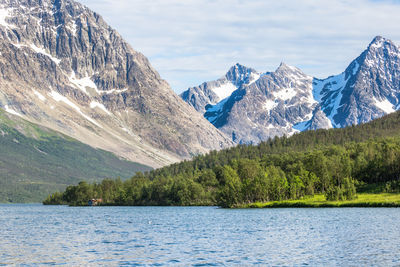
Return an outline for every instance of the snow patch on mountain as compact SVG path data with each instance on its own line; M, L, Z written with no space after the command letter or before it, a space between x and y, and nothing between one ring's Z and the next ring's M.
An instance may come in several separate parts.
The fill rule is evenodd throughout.
M42 102L46 101L46 99L42 94L35 90L33 90L34 94L42 101L44 101Z
M291 99L297 95L297 92L291 88L284 88L272 93L276 99L277 98L286 101Z
M338 109L340 108L343 95L343 90L345 87L348 80L344 72L336 76L332 76L324 80L319 80L315 79L313 83L313 95L315 100L320 103L323 102L323 109L334 127L340 127L340 125L335 123L334 116L338 113Z
M125 92L129 89L127 88L123 89L113 89L105 91L100 91L96 90L96 92L98 92L100 94L117 94Z
M10 108L8 105L5 105L4 107L5 111L11 114L16 115L20 117L24 117L23 115Z
M15 28L15 27L7 22L6 23L6 18L10 16L10 12L11 13L13 9L12 8L8 8L0 7L0 25L1 25L7 28Z
M61 61L62 60L58 58L53 56L46 51L45 49L38 47L34 44L32 43L28 45L23 43L14 43L11 45L13 45L19 49L24 48L24 47L32 49L35 53L42 54L48 57L58 66Z
M356 61L355 60L355 65L352 72L352 75L356 75L356 74L360 67L359 63Z
M111 112L108 110L107 109L104 105L96 101L92 101L90 104L90 108L95 109L93 108L98 108L102 110L109 115L111 115Z
M379 101L378 99L374 98L373 97L375 106L382 110L387 114L397 111L394 108L393 104L392 104L386 99Z
M263 74L257 73L252 73L250 74L249 83L248 81L247 85L250 85L257 81L261 76Z
M228 100L230 98L225 98L225 99L210 107L206 108L206 112L205 117L210 123L214 124L215 122L221 114L223 110L223 108L225 104Z
M78 29L78 25L77 25L75 20L71 20L73 21L67 25L66 28L69 29L73 36L76 36Z
M82 112L79 107L67 98L64 96L63 96L57 92L52 90L49 94L54 100L58 102L62 102L66 104L72 108L77 112L83 117L95 125L101 128L104 128L99 124L94 120L87 115Z
M322 89L323 89L325 85L324 80L315 79L313 82L313 87L312 94L315 101L320 102L321 102L322 96L323 98Z
M383 38L379 36L375 37L373 41L371 43L369 47L370 48L377 49L381 48L384 44L386 40Z
M89 76L84 77L80 79L76 78L76 76L75 72L72 72L72 73L69 77L70 82L83 92L88 95L90 95L87 90L86 88L88 87L93 89L99 94L100 94L100 90L99 92L97 85L93 82Z
M46 50L42 48L40 48L33 44L30 44L29 47L30 47L37 53L43 54L44 55L48 57L58 65L61 61L61 59L57 58L46 52Z
M216 87L210 89L218 96L221 101L231 95L234 91L238 89L232 82L228 81L226 83Z
M278 103L276 101L269 99L267 99L264 104L263 107L263 108L267 110L271 110L278 106Z

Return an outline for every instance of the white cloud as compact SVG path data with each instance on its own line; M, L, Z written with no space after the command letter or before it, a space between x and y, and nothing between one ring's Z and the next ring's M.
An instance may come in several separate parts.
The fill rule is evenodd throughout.
M343 71L348 64L363 51L375 35L381 35L399 43L400 7L397 1L341 0L320 1L312 0L283 0L279 1L254 0L250 1L230 0L97 0L79 0L103 16L107 22L117 29L133 48L145 54L164 79L168 81L176 92L180 92L190 86L222 76L230 66L238 62L263 71L272 71L283 61L299 67L308 74L322 78Z

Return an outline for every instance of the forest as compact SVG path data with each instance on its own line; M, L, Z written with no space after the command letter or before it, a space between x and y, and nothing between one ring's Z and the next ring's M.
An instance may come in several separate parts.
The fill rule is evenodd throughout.
M189 161L185 161L145 173L137 173L130 179L123 181L119 179L106 179L98 183L89 183L82 181L78 185L68 186L64 192L57 192L49 196L43 203L48 204L87 205L89 199L102 199L102 205L215 205L223 207L235 207L249 203L299 199L316 194L324 194L327 200L350 200L357 197L357 192L367 191L380 192L400 192L400 113L395 113L369 123L340 129L318 130L299 133L289 137L277 137L256 145L241 145L220 151L213 151L205 155L198 155Z

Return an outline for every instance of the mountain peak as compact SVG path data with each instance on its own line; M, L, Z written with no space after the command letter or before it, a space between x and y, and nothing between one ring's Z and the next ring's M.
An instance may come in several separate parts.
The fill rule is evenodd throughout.
M317 79L308 75L298 68L282 62L274 72L250 74L259 79L254 84L245 80L224 78L209 84L205 89L211 88L215 91L226 92L226 84L237 90L233 92L229 98L219 98L210 105L203 113L206 118L235 142L240 143L256 143L278 135L289 135L295 132L310 129L341 127L363 123L400 109L400 98L398 93L400 81L400 46L381 36L376 36L365 50L340 74L331 76L325 79ZM193 98L201 99L204 95L202 92L192 98L186 98L188 103L201 102ZM239 73L240 64L236 64L232 69L232 74ZM246 81L238 87L233 87L236 83L232 81Z
M247 68L247 67L239 63L237 63L233 66L231 67L233 68L237 68L238 69L243 68Z
M371 43L381 42L386 40L387 39L379 35L378 35L374 37Z
M294 71L292 70L297 70L297 68L289 65L284 62L281 62L277 69L275 70L278 71L289 70Z
M278 68L283 67L289 67L289 65L288 65L284 62L282 61L279 66Z
M299 69L297 67L291 66L283 62L281 62L277 69L276 68L275 72L282 73L290 72L295 73L302 73L303 75L303 72Z
M245 66L239 63L237 63L231 67L228 71L227 74L235 72L236 73L246 73L254 71L255 73L255 70L251 68Z
M256 70L245 66L238 63L237 63L229 69L225 76L226 79L230 81L237 86L240 86L241 84L250 82L251 77L258 73L257 72Z
M376 36L371 42L368 47L369 50L374 49L378 49L387 45L395 45L392 41L381 36Z

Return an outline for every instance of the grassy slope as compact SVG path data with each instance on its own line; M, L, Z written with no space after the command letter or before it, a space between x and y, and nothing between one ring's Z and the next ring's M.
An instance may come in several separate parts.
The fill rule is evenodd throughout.
M322 207L400 207L400 194L380 193L382 194L358 194L357 198L353 200L339 201L326 201L326 200L324 195L316 195L313 197L297 200L275 201L263 203L252 203L247 205L239 206L242 208L277 208L288 207L286 208L295 207L311 207L315 208Z
M0 202L40 202L50 193L63 189L68 185L75 184L82 180L91 181L99 181L104 178L128 178L138 171L146 171L152 169L147 166L119 159L112 153L93 148L78 141L54 131L41 127L5 113L0 108Z

